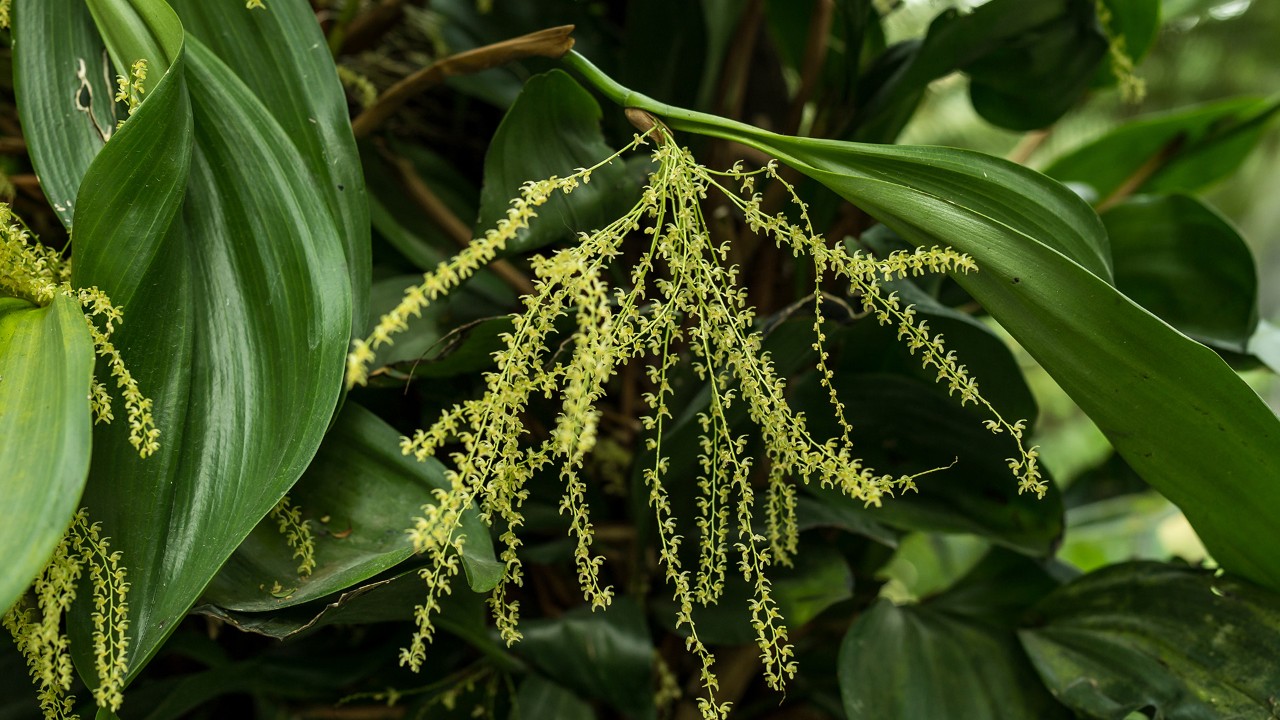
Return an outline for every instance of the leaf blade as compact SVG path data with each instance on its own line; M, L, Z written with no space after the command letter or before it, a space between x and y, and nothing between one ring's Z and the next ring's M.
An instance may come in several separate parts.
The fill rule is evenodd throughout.
M38 308L16 298L0 298L0 439L0 468L0 491L12 516L0 526L0 551L6 559L6 570L0 574L0 608L9 609L44 566L75 514L89 468L91 429L88 398L93 369L93 348L82 312L75 300L59 294L47 308Z

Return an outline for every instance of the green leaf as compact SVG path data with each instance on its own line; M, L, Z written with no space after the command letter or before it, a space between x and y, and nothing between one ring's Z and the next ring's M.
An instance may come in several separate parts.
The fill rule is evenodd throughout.
M1121 495L1071 509L1068 513L1068 530L1056 557L1086 572L1108 565L1135 559L1168 560L1175 557L1194 562L1206 560L1205 552L1180 511L1165 498L1153 491Z
M13 11L13 76L18 110L31 159L48 202L64 225L71 228L76 195L85 172L116 124L114 71L106 57L103 43L82 0L15 0Z
M1247 156L1280 109L1280 99L1239 97L1153 115L1129 122L1097 140L1058 159L1044 171L1047 175L1061 182L1087 185L1092 201L1105 200L1122 188L1131 193L1156 193L1195 192L1232 173Z
M1258 323L1257 295L1258 291L1257 269L1250 248L1227 220L1199 200L1185 195L1135 197L1104 212L1102 218L1111 239L1117 289L1185 334L1210 347L1244 354Z
M410 558L414 551L405 533L422 505L434 504L432 490L449 488L443 466L433 459L420 463L399 453L399 433L369 411L349 402L327 435L310 467L290 492L291 503L300 509L315 533L315 571L301 579L296 572L298 564L272 517L268 516L252 532L206 589L203 600L227 609L260 612L303 603L351 587ZM472 590L485 593L496 585L503 567L496 559L487 527L473 510L463 516L462 532L466 537L461 561Z
M170 0L189 35L199 39L257 97L295 147L302 164L288 169L295 173L304 167L313 182L312 192L319 195L338 228L351 285L353 330L360 331L367 313L367 297L370 280L370 217L361 162L351 129L345 93L311 5L299 0L284 0L272 4L266 12L247 12L243 3L202 0Z
M652 665L655 652L641 608L630 597L618 597L605 611L593 612L586 608L572 610L556 620L540 619L523 621L520 628L525 638L513 649L549 678L588 697L606 701L628 714L642 714L652 711Z
M388 578L367 583L328 598L269 612L247 612L231 611L212 605L198 605L193 612L218 619L239 630L281 640L299 640L318 629L334 625L368 625L374 623L401 623L413 615L415 606L422 604L425 592L423 582L416 569ZM487 615L484 596L468 592L456 592L441 597L439 611L433 618L435 626L462 640L483 654L498 667L507 671L521 671L525 669L489 632L485 624ZM378 645L378 652L387 653L385 646Z
M970 93L975 110L991 123L1019 131L1046 127L1068 110L1086 91L1107 48L1107 41L1098 31L1092 3L1075 0L1045 0L1030 4L1017 0L991 0L966 15L950 9L935 18L923 40L906 42L890 48L867 73L860 91L864 99L854 138L865 141L892 142L913 114L929 83L960 69L970 75Z
M168 6L160 3L138 2L131 0L86 0L86 4L103 39L117 74L129 78L134 62L145 61L150 78L162 75L182 52L183 29L180 22Z
M101 287L125 313L115 342L144 392L154 400L161 451L142 461L127 443L124 422L99 429L85 503L124 556L130 579L131 675L146 663L230 554L303 472L319 444L338 400L353 310L346 252L355 244L329 201L332 192L304 169L323 163L359 167L337 142L318 160L299 151L301 141L266 108L282 103L279 97L259 97L196 38L164 37L161 44L184 46L166 75L149 77L147 98L90 165L76 200L75 285ZM75 98L50 95L57 86L32 83L25 101L55 105ZM72 624L73 647L89 648L87 612L77 612ZM35 4L22 7L27 14L87 14L87 9ZM269 36L261 43L308 54L311 45ZM160 0L136 0L144 15L171 13ZM300 55L243 61L308 65ZM36 53L48 42L31 35L26 46ZM293 30L321 38L313 22ZM52 21L29 19L33 28L50 27ZM314 74L308 82L322 86L328 78ZM270 12L284 12L288 0L281 0ZM316 119L321 124L333 122L331 112Z
M1251 584L1188 567L1146 562L1108 567L1081 578L1048 596L1033 610L1034 622L1019 634L1043 681L1064 704L1089 717L1123 720L1130 712L1153 707L1158 718L1274 717L1277 710L1276 686L1280 679L1274 660L1280 652L1280 598Z
M0 492L10 516L0 527L0 553L5 559L5 570L0 575L0 608L9 609L46 564L76 512L89 468L91 433L89 397L95 355L84 317L77 301L59 293L48 307L40 308L17 298L0 298L0 439Z
M501 123L486 153L483 186L476 232L480 234L495 226L508 210L511 199L517 196L522 185L530 179L569 175L578 168L594 166L615 152L605 144L600 128L601 109L595 99L564 71L555 70L530 78ZM537 211L540 218L507 243L507 254L520 254L595 228L601 228L625 212L639 192L637 183L620 160L593 172L590 182L582 185L566 196L558 193Z
M951 591L920 605L896 606L883 598L856 619L842 642L837 671L848 720L914 720L918 718L946 718L950 720L1010 720L1063 718L1070 717L1039 682L1011 627L1023 604L1038 598L1055 585L1038 566L1024 558L1005 553L992 553Z

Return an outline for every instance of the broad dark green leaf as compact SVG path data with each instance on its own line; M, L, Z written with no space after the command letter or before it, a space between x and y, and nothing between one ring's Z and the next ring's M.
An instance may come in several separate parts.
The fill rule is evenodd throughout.
M146 101L102 150L88 170L76 200L75 284L100 286L126 314L116 342L144 392L154 399L161 450L141 461L126 441L127 429L116 423L99 432L85 500L129 568L133 673L143 666L228 556L305 469L320 442L338 398L352 315L352 284L344 252L353 244L329 203L330 192L305 172L317 159L304 157L292 136L266 106L278 98L260 98L193 36L172 35L178 21L169 15L160 44L184 47L165 76L150 76ZM359 167L336 143L319 162ZM87 648L88 619L80 615L73 624L74 646ZM159 0L135 0L146 18L171 12ZM30 84L26 90L55 105L54 85ZM88 13L82 9L35 5L26 13ZM310 45L291 43L295 52L306 53ZM43 39L32 36L30 47L39 48ZM280 37L263 41L285 47ZM279 62L305 63L295 56Z
M295 605L347 589L412 557L413 549L405 533L422 505L434 503L432 489L448 489L443 466L433 459L420 463L399 453L399 433L364 408L349 402L327 435L310 467L290 492L290 501L302 511L314 531L316 568L308 577L297 576L298 563L272 517L265 518L231 557L203 594L204 601L232 610L260 612ZM472 590L482 593L494 588L503 568L494 555L488 529L473 511L465 515L461 532L466 535L462 563Z
M1108 567L1081 578L1048 596L1032 610L1033 622L1019 634L1043 681L1061 701L1087 717L1123 720L1130 712L1153 708L1157 718L1269 718L1277 712L1276 688L1280 678L1275 661L1280 652L1280 597L1243 581L1183 566L1145 562Z
M9 517L0 527L0 556L5 557L5 569L0 574L0 608L9 609L49 559L77 509L88 472L91 446L91 414L88 400L94 364L94 349L78 302L59 293L48 307L39 308L21 299L0 297L0 439L0 497L4 498Z
M1034 670L1018 643L1012 624L1023 608L1057 585L1037 565L1024 558L998 551L991 554L950 591L919 605L897 606L882 598L856 619L843 640L837 670L848 720L915 720L919 718L946 718L950 720L1011 720L1065 718L1070 716L1036 679Z
M1128 192L1156 193L1194 192L1228 175L1240 165L1280 109L1280 100L1240 96L1191 108L1183 108L1134 120L1057 160L1044 171L1047 175L1061 182L1087 186L1094 201L1105 200L1128 182L1138 181L1136 187L1125 187Z
M1049 125L1071 107L1087 89L1108 47L1106 40L1098 31L1092 2L1077 0L1045 0L1031 4L1018 0L994 0L965 15L949 9L934 19L925 38L891 47L868 72L859 91L864 100L853 139L875 142L891 142L910 118L930 82L957 70L969 73L971 101L979 114L994 124L1017 130L1031 130Z
M947 349L953 351L977 381L984 397L1010 421L1025 420L1029 431L1033 432L1040 411L1015 357L1002 338L975 317L943 305L910 280L886 283L887 291L896 292L902 302L915 307L918 319L926 321L934 334L943 336ZM940 397L949 398L947 387L936 382L936 371L927 370L897 336L896 328L869 320L854 323L831 333L831 345L840 366L845 372L885 372L913 378Z
M606 701L615 707L630 714L647 713L652 707L652 665L655 652L642 610L630 597L616 597L608 609L596 612L583 608L572 610L557 619L532 619L521 622L524 639L512 649L549 678L588 697Z
M594 166L614 152L605 143L599 125L602 111L595 99L564 71L554 70L530 79L504 118L486 152L485 173L476 232L483 233L505 216L511 202L525 182L555 175L563 177L582 167ZM620 160L594 171L590 180L566 196L559 192L537 211L540 218L507 244L507 254L517 254L597 228L601 228L625 212L638 195L638 184Z
M1135 197L1101 215L1111 241L1117 289L1182 332L1208 346L1243 354L1258 323L1257 295L1258 289L1257 269L1250 248L1226 219L1197 199L1183 195Z

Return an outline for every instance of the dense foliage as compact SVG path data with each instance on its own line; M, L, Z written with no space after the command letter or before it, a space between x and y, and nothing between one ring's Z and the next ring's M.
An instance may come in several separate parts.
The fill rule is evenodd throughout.
M1 2L12 102L0 115L11 203L0 206L0 487L12 513L1 529L0 717L933 718L1276 717L1280 641L1280 418L1255 389L1280 362L1280 335L1260 317L1255 256L1234 226L1199 195L1260 152L1280 99L1240 95L1183 108L1148 100L1142 60L1161 38L1241 13L1240 1L994 0L969 5L869 0L476 3L472 0L14 0ZM967 94L964 124L1021 138L1009 152L897 143L937 118L937 97ZM1114 101L1156 110L1040 160L1056 128ZM1079 408L1104 436L1105 460L1079 472L1057 408ZM1107 517L1128 524L1100 540Z

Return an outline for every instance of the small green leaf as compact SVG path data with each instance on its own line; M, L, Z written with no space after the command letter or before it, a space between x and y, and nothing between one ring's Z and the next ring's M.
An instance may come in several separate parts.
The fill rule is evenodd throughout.
M21 299L0 297L0 439L0 492L10 516L0 526L0 556L5 558L5 570L0 575L0 608L9 609L48 561L77 509L88 471L91 441L89 393L94 364L94 351L83 313L74 299L58 294L49 307L39 308Z
M1069 109L1087 89L1106 51L1107 41L1098 31L1092 3L1069 0L1043 0L1031 4L1018 0L992 0L965 14L949 9L935 18L923 40L903 42L888 49L862 80L864 99L853 138L871 142L891 142L913 114L929 83L958 70L969 73L972 103L979 114L994 124L1017 130L1029 130L1047 126Z
M557 70L530 78L498 128L486 154L477 233L484 233L505 216L511 199L517 196L521 185L532 178L569 175L577 169L595 165L615 152L605 144L600 127L601 110L595 99L565 72ZM638 184L620 160L594 171L590 180L566 196L558 193L538 210L539 220L520 232L506 247L507 254L519 254L606 225L624 212L638 194Z
M1048 596L1032 610L1033 622L1019 634L1043 681L1063 703L1089 717L1122 720L1131 712L1153 707L1158 718L1271 718L1280 710L1276 691L1280 678L1275 661L1280 652L1280 597L1248 583L1190 567L1144 562L1108 567L1083 577Z
M993 552L951 591L919 605L897 606L882 598L854 621L842 643L837 671L848 720L916 720L920 718L946 718L950 720L1044 720L1070 717L1037 680L1034 670L1020 647L1012 626L1022 606L1042 596L1056 585L1034 562L1009 553Z
M1127 183L1137 181L1137 187L1125 188L1130 193L1156 193L1195 192L1232 173L1247 156L1280 109L1280 99L1238 97L1139 118L1058 159L1044 173L1061 182L1087 186L1093 202L1105 200Z
M260 612L299 604L349 588L412 557L414 551L405 533L421 505L433 503L432 489L448 489L443 466L433 459L420 463L399 453L399 433L363 407L347 402L308 470L290 492L291 503L302 511L315 536L315 570L306 577L297 576L297 562L271 516L263 519L207 587L203 600L230 610ZM503 570L495 556L488 530L474 511L465 514L461 532L467 535L461 560L472 590L483 593L494 587Z

